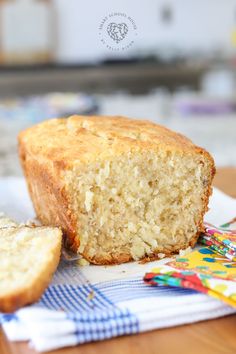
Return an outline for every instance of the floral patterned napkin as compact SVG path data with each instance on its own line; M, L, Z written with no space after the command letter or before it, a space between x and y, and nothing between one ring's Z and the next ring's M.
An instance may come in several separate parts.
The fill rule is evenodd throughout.
M200 238L200 242L208 246L197 249L183 257L178 257L162 266L155 268L150 272L145 274L144 281L147 283L155 286L160 285L174 286L194 289L212 296L221 300L236 308L236 230L232 230L235 225L235 219L228 223L218 228L209 224L205 224L205 232Z
M236 218L231 221L217 228L210 224L205 223L205 232L200 237L199 241L212 249L218 253L232 260L236 260Z

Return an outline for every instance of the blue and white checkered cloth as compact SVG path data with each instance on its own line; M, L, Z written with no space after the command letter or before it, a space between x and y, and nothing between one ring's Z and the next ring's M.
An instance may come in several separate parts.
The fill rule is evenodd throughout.
M9 340L17 341L28 340L37 351L46 351L62 347L76 345L92 341L102 340L118 336L138 333L159 328L164 328L228 315L236 312L234 309L217 300L191 290L166 287L151 287L143 282L143 277L146 272L157 265L158 261L147 264L132 263L116 266L91 266L80 267L75 263L62 260L52 282L43 295L38 303L24 308L13 314L6 315L0 314L0 322ZM9 179L0 181L0 189L1 195L0 210L7 212L11 216L23 220L33 216L33 211L22 179ZM220 203L228 206L228 210L236 207L236 201L224 195L216 190L213 197L214 206ZM207 221L214 222L215 217L227 219L232 216L228 213L226 218L216 210L212 214ZM14 212L11 213L12 208L9 204L14 205Z
M118 336L142 332L156 328L168 327L231 314L234 310L220 302L209 297L190 290L162 287L150 287L144 283L142 279L143 273L138 276L124 279L101 282L93 284L86 279L82 271L78 266L62 262L54 277L52 284L47 289L38 303L18 311L14 315L2 315L3 327L10 340L30 340L36 350L43 351L71 345L75 345L91 341L102 340ZM76 277L76 285L73 284Z

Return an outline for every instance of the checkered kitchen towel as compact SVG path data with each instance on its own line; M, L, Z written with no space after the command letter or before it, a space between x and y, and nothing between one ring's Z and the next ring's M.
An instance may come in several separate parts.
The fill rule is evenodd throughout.
M62 260L51 284L45 292L38 303L24 308L11 315L0 315L0 321L9 340L25 340L30 341L34 348L39 351L45 351L61 347L69 346L97 340L102 340L120 335L137 333L154 329L174 326L222 316L236 312L233 308L220 301L194 291L168 287L150 287L143 282L143 275L151 269L166 261L157 261L142 265L134 262L127 264L115 266L91 266L80 267L75 263ZM25 220L33 216L33 211L22 179L11 179L0 180L0 210L19 220ZM215 190L211 203L213 209L207 217L208 222L221 224L235 215L236 201Z

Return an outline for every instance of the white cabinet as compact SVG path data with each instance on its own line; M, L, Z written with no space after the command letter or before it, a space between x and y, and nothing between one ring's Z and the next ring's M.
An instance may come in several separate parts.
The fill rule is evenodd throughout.
M52 47L52 27L50 2L34 0L16 0L12 1L3 1L0 5L0 16L1 20L0 25L0 38L1 58L1 62L7 64L13 64L43 62L48 61L51 55Z

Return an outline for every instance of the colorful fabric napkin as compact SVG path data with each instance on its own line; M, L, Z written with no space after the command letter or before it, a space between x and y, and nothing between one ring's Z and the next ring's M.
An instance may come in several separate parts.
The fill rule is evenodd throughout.
M163 266L154 269L145 275L144 279L146 283L153 285L166 285L193 289L212 296L221 300L236 308L236 230L233 230L235 226L235 219L219 228L205 222L205 231L198 240L209 247L198 249L183 257L178 257L174 260L169 262Z
M193 289L212 296L223 301L236 308L236 262L230 261L226 258L217 254L212 250L208 248L201 248L183 257L179 257L163 266L155 268L151 272L146 274L144 279L146 283L154 285L165 285Z
M226 257L231 260L236 260L236 218L231 221L225 224L220 227L216 227L208 223L205 223L205 232L200 237L199 241L212 249L218 253Z

